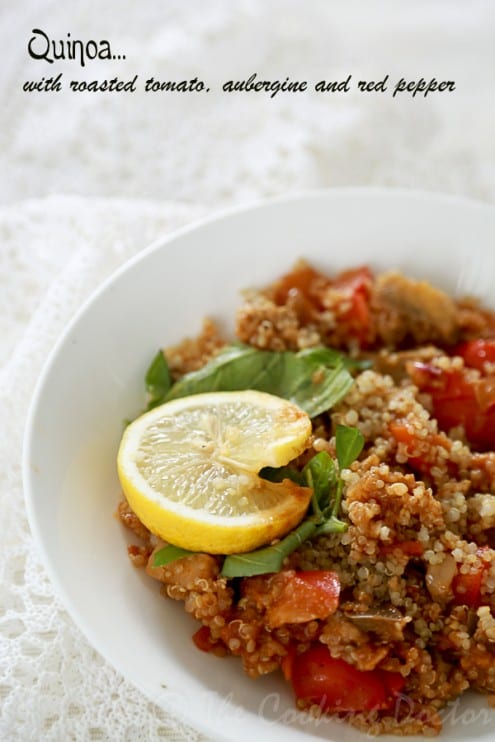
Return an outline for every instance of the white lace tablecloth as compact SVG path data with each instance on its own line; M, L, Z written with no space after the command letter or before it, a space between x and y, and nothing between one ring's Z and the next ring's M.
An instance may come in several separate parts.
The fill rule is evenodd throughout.
M159 236L224 206L296 190L347 185L385 185L443 190L495 202L495 5L489 0L420 2L297 0L201 0L74 2L20 0L0 9L0 42L3 52L0 76L0 541L0 739L8 742L32 740L196 740L199 735L150 703L97 655L65 612L45 574L26 521L21 480L21 447L27 410L36 379L54 341L85 298L114 269ZM265 79L368 79L433 77L456 81L456 93L417 98L351 92L340 96L309 94L275 96L220 93L222 81L247 78L254 72ZM51 74L54 67L70 80L115 76L180 80L199 76L212 86L209 95L96 94L22 92L22 82ZM88 63L84 69L71 60L51 65L28 57L26 47L32 28L41 28L53 38L110 39L127 60Z

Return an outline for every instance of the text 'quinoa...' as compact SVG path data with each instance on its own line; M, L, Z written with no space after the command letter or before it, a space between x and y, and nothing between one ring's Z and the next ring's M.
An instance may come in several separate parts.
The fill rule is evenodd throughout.
M367 267L353 268L331 277L302 262L266 288L246 291L236 316L236 342L227 342L211 320L205 320L199 336L156 353L146 375L147 411L126 427L119 451L118 466L124 497L118 508L119 519L139 540L127 548L132 563L160 582L163 596L180 601L199 624L192 640L200 650L219 656L238 655L249 677L278 672L293 689L297 707L313 715L336 715L369 734L439 734L443 709L470 688L495 700L495 314L470 299L455 299L429 284L392 271L376 275Z

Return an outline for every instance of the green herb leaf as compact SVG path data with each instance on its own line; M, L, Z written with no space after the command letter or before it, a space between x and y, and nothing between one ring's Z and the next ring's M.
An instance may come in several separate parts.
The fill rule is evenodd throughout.
M233 554L226 557L220 574L226 578L243 577L278 572L282 567L284 559L315 533L317 526L315 520L310 518L305 520L277 544L243 554Z
M288 479L301 486L305 486L306 481L303 473L289 466L283 466L281 467L265 467L260 470L259 475L262 478L269 481L277 483L281 482L285 479Z
M355 370L353 369L363 370L371 367L373 364L371 360L363 359L354 359L347 356L334 349L323 346L317 346L299 351L298 355L306 360L329 367L335 366L341 362L344 367L349 370Z
M152 409L163 401L165 396L172 385L172 381L167 361L162 351L160 349L153 359L147 371L145 378L145 383L148 396L148 410Z
M316 502L319 508L328 508L331 490L335 487L337 479L334 462L330 456L325 450L317 454L310 459L305 466L302 473L308 485L312 488Z
M225 349L201 369L186 375L172 386L163 401L204 392L219 391L232 391L250 389L267 392L290 400L306 411L310 417L314 417L329 409L343 398L353 384L352 376L344 366L341 354L336 358L331 354L332 366L328 367L322 363L317 355L313 356L305 351L298 353L287 351L280 352L262 351L243 345L234 345Z
M196 552L192 552L173 545L168 545L155 553L153 560L153 567L158 567L163 566L171 562L176 561L185 557L193 555Z
M255 348L237 344L223 349L210 361L198 370L186 374L174 384L167 394L165 401L205 392L222 391L233 391L249 387L241 387L239 377L248 374L254 364L254 360L257 352Z
M348 468L357 458L361 452L364 446L364 438L360 431L356 428L343 425L337 425L336 432L336 452L340 471L345 468Z

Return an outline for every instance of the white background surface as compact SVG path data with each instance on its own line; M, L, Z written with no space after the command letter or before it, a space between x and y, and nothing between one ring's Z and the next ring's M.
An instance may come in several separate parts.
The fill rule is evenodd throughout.
M195 739L196 735L151 705L90 648L53 593L31 540L23 505L20 462L24 422L35 381L52 344L85 297L116 267L157 237L203 215L234 204L308 188L353 185L418 187L495 201L495 5L490 0L397 2L261 0L190 2L111 0L105 3L93 1L5 0L0 7L0 281L0 510L0 739L84 740ZM244 79L254 72L266 79L357 80L438 78L456 81L456 93L431 94L428 98L352 92L344 95L318 94L223 94L220 86L228 79ZM23 93L22 83L61 72L66 80L121 78L180 80L198 76L212 87L209 94ZM29 58L26 48L33 28L41 28L53 39L109 39L116 53L126 53L126 61L90 62L83 68L72 60L51 64Z

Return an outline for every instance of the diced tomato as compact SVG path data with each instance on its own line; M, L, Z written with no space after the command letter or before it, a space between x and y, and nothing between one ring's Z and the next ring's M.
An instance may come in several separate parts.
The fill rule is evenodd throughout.
M371 315L369 303L371 287L373 282L373 276L368 267L362 267L347 271L339 275L333 284L333 288L342 292L346 302L350 303L350 307L338 316L339 323L344 323L348 328L349 334L364 343L368 338Z
M380 546L380 552L386 555L389 554L393 554L397 550L411 557L418 557L422 556L424 549L423 545L418 541L414 541L406 540L407 541L398 542L391 544L384 544Z
M347 290L353 293L360 291L367 292L371 287L373 280L373 274L367 266L362 266L357 268L344 271L336 277L333 283L333 287L340 289Z
M479 608L481 601L481 594L480 594L483 572L483 568L473 573L467 574L458 573L453 579L452 584L452 588L454 595L454 602L459 605L466 605L472 608Z
M449 451L451 443L444 433L434 434L425 439L420 439L416 436L413 428L404 420L399 419L391 422L389 426L389 431L398 443L403 443L406 447L406 452L408 456L408 465L414 470L422 474L430 474L431 468L435 464L434 453L434 448L440 446Z
M482 450L493 450L495 446L495 376L488 376L475 381L468 379L465 369L441 369L428 363L416 362L409 367L413 382L422 390L432 395L433 414L442 430L447 431L462 424L470 443Z
M319 705L322 710L333 712L354 712L391 709L394 705L396 696L400 693L404 685L404 680L400 674L376 670L363 672L343 660L332 658L327 647L320 645L311 648L294 658L292 670L292 685L297 698L313 704Z
M345 316L349 319L353 320L359 328L367 329L370 321L370 311L368 302L366 296L360 292L356 292L352 298L352 306Z
M376 670L374 671L380 673L381 678L392 699L394 699L401 693L403 689L405 684L405 680L401 674L397 672L390 672L382 670Z
M402 443L409 447L414 446L416 442L416 438L411 428L402 420L395 420L390 423L389 429L392 434L397 441L397 442Z
M454 349L453 354L461 356L467 366L478 369L483 373L485 362L495 363L495 340L491 339L478 339L465 342L459 345Z
M275 284L273 296L277 305L288 304L295 310L300 321L309 322L325 309L323 298L327 289L332 288L337 292L337 314L338 322L345 335L364 342L368 339L371 316L369 305L370 294L373 281L373 276L368 267L361 267L344 272L332 280L308 266L303 266L285 275ZM341 303L347 307L339 313L339 298L341 294Z
M274 286L274 300L276 304L281 305L288 303L292 305L301 321L306 322L314 318L315 314L323 309L320 299L321 293L326 287L332 285L330 280L309 266L303 266L283 276Z
M410 426L403 420L393 420L389 426L389 430L398 443L402 443L406 445L408 449L408 453L416 447L418 442L414 433Z
M452 589L454 596L454 602L460 605L466 605L474 609L478 608L481 604L481 586L484 573L488 566L482 563L478 569L472 573L465 574L458 571L454 577L452 583ZM482 556L485 551L490 547L479 547L477 551L478 556Z
M213 645L211 639L210 631L209 627L203 625L193 634L192 638L196 647L202 651L207 652L211 651Z
M274 602L269 605L266 616L268 625L274 629L288 623L300 623L328 617L336 611L339 603L340 583L337 573L330 571L316 571L288 572L282 572L277 575L277 587L278 595Z
M390 422L389 431L398 443L403 443L406 447L406 452L408 456L408 464L414 469L422 473L429 473L430 467L424 457L417 451L419 442L411 428L403 421L398 420Z

